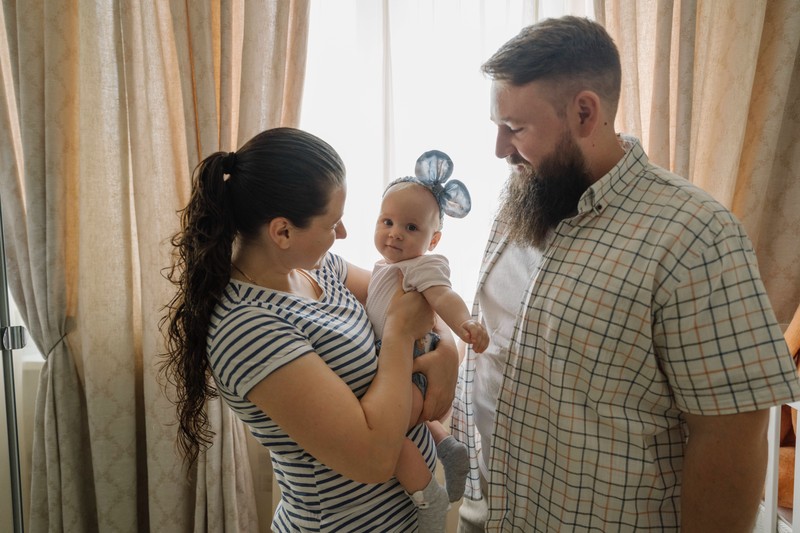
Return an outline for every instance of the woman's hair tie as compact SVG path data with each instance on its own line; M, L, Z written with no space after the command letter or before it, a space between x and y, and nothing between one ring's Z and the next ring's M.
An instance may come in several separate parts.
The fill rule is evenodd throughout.
M232 174L235 169L237 161L237 156L235 152L230 152L223 157L221 163L222 169L225 174Z
M402 177L393 181L387 186L386 190L399 183L408 182L419 184L431 192L439 205L441 220L443 213L455 218L463 218L471 211L471 199L467 188L461 181L455 180L447 181L453 172L453 163L450 157L442 151L432 150L424 153L417 159L415 167L415 176Z

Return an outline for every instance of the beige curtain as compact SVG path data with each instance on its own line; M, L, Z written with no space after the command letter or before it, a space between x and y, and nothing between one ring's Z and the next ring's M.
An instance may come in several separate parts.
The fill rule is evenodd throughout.
M606 26L620 48L623 67L623 86L617 129L639 136L652 161L690 179L732 210L743 223L756 248L761 273L779 322L788 322L800 301L800 90L800 11L797 0L657 0L595 0L596 18Z
M267 531L271 513L267 462L239 422L218 402L208 407L217 438L195 471L186 472L175 449L174 409L157 381L158 354L162 346L157 324L172 289L161 274L169 262L169 237L178 227L177 211L187 202L191 170L209 152L232 149L264 128L298 123L309 7L307 0L191 2L88 1L5 0L0 11L0 196L4 217L10 288L34 341L46 357L37 402L28 531Z

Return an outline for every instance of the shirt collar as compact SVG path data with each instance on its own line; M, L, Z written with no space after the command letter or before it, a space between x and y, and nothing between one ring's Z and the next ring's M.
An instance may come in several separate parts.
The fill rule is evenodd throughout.
M638 139L632 136L621 134L617 137L626 153L614 167L606 174L590 186L580 199L578 205L578 212L582 214L592 210L599 215L607 205L612 197L620 193L629 186L632 180L650 163Z

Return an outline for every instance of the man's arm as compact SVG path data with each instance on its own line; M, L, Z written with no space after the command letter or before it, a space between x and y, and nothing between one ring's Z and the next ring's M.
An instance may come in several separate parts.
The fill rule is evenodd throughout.
M681 503L681 529L684 533L701 532L752 532L764 487L767 458L767 443L768 409L752 412L720 416L685 415L689 428L689 436L684 461Z

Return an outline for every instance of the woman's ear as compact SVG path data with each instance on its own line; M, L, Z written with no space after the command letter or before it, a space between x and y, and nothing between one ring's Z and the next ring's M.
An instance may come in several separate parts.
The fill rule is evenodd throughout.
M286 249L289 247L291 238L295 229L289 220L284 217L276 217L269 222L267 226L268 237L281 249Z
M436 231L433 235L428 248L428 251L432 251L437 246L439 241L441 237L441 231Z

